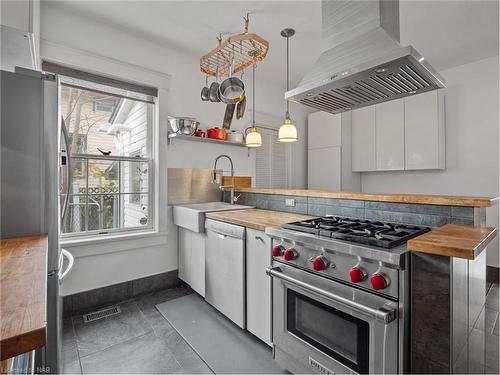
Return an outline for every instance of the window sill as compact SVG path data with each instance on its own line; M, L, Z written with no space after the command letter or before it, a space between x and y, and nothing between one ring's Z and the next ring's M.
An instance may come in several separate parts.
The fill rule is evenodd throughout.
M157 240L165 237L165 244L166 242L166 233L152 230L150 231L139 232L131 233L121 233L105 235L100 235L80 237L66 238L61 238L60 245L69 248L83 246L89 246L110 243L118 243L126 241L138 240L153 239Z

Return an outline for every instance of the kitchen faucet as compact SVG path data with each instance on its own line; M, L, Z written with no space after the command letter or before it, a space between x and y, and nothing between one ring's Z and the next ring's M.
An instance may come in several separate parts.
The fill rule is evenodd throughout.
M229 187L230 189L230 204L234 204L237 200L237 198L235 198L234 191L234 169L232 159L227 155L224 154L220 155L215 159L213 171L213 182L217 182L217 172L216 172L218 160L224 157L228 159L230 163L231 169L231 185L227 185L225 186L223 185L223 181L221 181L221 184L219 188L222 190Z

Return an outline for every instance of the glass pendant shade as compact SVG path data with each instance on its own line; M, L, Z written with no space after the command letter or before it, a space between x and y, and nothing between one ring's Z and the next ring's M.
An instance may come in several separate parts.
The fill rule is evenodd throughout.
M247 134L245 139L245 143L247 147L251 148L258 147L262 146L262 139L261 135L254 126Z
M297 130L291 119L287 118L284 122L279 129L278 134L278 141L281 142L294 142L298 140L297 131Z

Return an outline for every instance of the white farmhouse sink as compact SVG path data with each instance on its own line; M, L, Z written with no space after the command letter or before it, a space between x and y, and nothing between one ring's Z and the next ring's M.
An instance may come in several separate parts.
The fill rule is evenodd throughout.
M206 203L201 203L173 206L173 219L175 225L188 229L195 232L204 232L205 220L205 213L209 212L233 210L237 210L253 208L252 206L239 205L220 202L208 202Z

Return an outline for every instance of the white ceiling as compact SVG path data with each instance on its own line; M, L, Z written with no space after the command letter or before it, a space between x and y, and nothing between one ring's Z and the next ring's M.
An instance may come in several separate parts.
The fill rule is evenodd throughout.
M242 17L250 11L250 30L266 38L270 43L269 55L259 69L259 74L279 82L284 82L285 43L279 32L286 27L294 27L297 32L290 42L291 68L291 85L298 83L309 66L313 64L320 52L321 18L320 1L197 1L102 1L50 1L52 5L89 17L162 44L180 47L197 58L216 46L216 37L219 33L232 34L241 32L243 25ZM413 45L438 71L498 54L499 13L497 1L412 1L402 0L400 6L401 44Z

